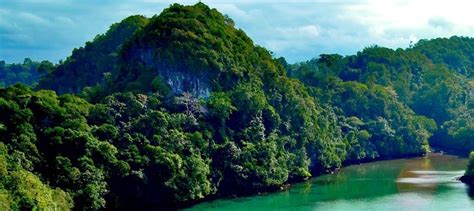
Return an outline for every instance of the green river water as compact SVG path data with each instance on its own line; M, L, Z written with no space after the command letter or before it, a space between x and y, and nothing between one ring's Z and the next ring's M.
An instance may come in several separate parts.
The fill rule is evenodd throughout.
M474 210L474 199L469 196L468 187L454 178L463 174L468 160L454 156L437 154L432 153L424 157L416 158L374 162L346 167L334 174L321 176L300 184L296 184L284 191L262 195L232 199L224 199L201 203L190 208L190 210L296 210L365 210L395 210L399 211L410 210L422 211L427 210L438 210L442 211L455 210Z

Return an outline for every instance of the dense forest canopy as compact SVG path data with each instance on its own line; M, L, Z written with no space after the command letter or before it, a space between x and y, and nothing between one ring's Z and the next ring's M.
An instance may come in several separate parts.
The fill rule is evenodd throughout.
M327 101L334 106L340 108L345 112L351 112L362 116L365 112L356 112L350 111L364 105L366 101L359 101L346 108L337 100L341 95L337 93L339 84L352 83L356 81L368 86L368 89L374 89L380 85L393 96L394 100L408 107L416 114L433 120L437 123L429 128L438 128L433 130L434 134L431 138L431 146L458 150L467 153L474 148L474 142L471 141L474 134L474 123L472 118L474 106L473 95L474 97L473 76L467 73L472 69L469 59L462 63L458 63L456 69L450 69L451 64L445 63L436 63L420 52L431 52L430 43L433 43L434 49L438 48L439 42L446 39L436 39L429 41L423 41L411 48L405 50L401 49L394 50L376 46L367 48L355 55L343 57L338 55L321 55L320 58L297 64L291 65L289 72L291 76L299 79L308 86L313 88L317 98ZM471 38L453 37L449 39L454 47L466 42L474 42ZM449 57L443 53L452 55L454 51L440 50L437 55L444 58ZM346 99L356 96L352 94L342 97ZM446 43L445 49L454 48ZM459 51L458 54L465 55L464 51ZM395 111L400 114L400 109ZM462 69L467 71L458 71Z
M4 61L0 61L0 87L7 87L19 83L34 86L36 85L40 78L44 73L40 67L43 63L43 66L50 63L46 61L42 62L44 63L35 62L28 58L25 58L23 63L16 63L8 64Z
M284 58L275 58L264 48L257 45L228 17L201 3L191 6L174 4L152 18L132 16L112 25L108 31L78 49L74 49L70 57L56 65L49 62L36 63L29 60L18 66L35 76L23 77L13 66L0 63L3 72L6 66L18 76L0 76L6 88L0 89L0 172L0 207L16 209L131 209L173 208L188 205L207 198L243 195L280 189L283 185L328 172L345 164L425 154L432 147L458 150L466 153L474 148L474 109L473 50L474 39L457 37L421 41L408 49L392 49L375 46L369 47L352 56L324 55L306 62L289 65ZM19 84L12 86L16 81L32 87Z

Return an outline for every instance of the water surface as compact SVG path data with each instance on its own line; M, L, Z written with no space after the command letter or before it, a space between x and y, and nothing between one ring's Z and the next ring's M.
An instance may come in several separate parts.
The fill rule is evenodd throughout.
M256 196L233 199L225 199L202 203L189 209L193 210L330 210L415 210L419 211L426 210L474 210L474 200L469 197L467 187L455 178L463 174L467 161L465 159L454 156L437 154L430 154L425 157L374 162L358 165L349 166L334 174L318 177L303 183L297 184L285 191Z

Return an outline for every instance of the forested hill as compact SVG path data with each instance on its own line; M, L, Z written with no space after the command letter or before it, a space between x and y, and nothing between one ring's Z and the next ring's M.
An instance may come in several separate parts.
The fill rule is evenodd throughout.
M344 164L425 154L429 149L428 139L438 146L465 149L473 146L472 101L472 67L467 59L448 64L453 53L456 58L469 58L470 50L456 51L457 42L473 42L467 38L423 41L408 50L394 50L378 47L368 48L354 56L325 55L307 62L290 65L282 58L276 59L265 49L257 45L226 16L202 3L191 6L174 4L152 18L133 16L111 26L109 31L73 51L72 55L58 65L42 63L41 72L45 73L35 90L21 84L0 90L0 175L0 209L123 209L149 209L182 207L208 198L244 195L280 189L283 185L328 172ZM442 55L434 56L429 43L435 44Z
M40 69L39 71L40 63L36 62L26 57L22 63L15 63L9 64L4 61L0 61L0 87L7 87L13 85L17 83L22 83L28 85L35 86L42 74ZM43 63L46 64L47 62Z
M343 57L338 55L322 55L317 59L289 66L289 74L305 83L312 90L313 96L326 102L337 108L341 108L344 115L353 115L367 119L372 118L363 116L373 114L371 100L350 99L356 96L352 93L341 99L341 95L357 87L364 86L371 93L381 86L399 102L412 109L417 114L435 120L437 128L430 140L432 146L459 151L467 154L470 150L474 149L474 109L474 78L472 74L474 66L472 64L474 52L470 46L474 43L472 38L453 37L448 39L442 38L427 41L423 40L411 48L405 50L401 49L394 50L377 46L367 48L355 55ZM348 102L355 103L346 108Z
M95 86L103 82L104 78L112 74L117 74L118 62L121 47L125 41L129 39L134 33L144 27L147 23L148 19L139 15L135 15L127 18L118 23L112 24L107 32L96 36L93 41L86 42L84 47L72 50L72 55L54 67L47 69L47 75L43 77L39 82L38 88L43 89L51 89L60 94L67 93L79 93L84 87L91 86Z
M433 63L447 66L448 68L473 79L474 75L474 38L462 37L457 37L455 36L450 38L441 38L429 40L422 40L417 43L411 50L422 54L428 57Z

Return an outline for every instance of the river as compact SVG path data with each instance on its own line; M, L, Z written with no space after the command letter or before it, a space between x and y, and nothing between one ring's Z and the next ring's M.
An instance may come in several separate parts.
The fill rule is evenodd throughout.
M329 175L320 176L303 183L296 184L284 191L255 196L232 199L223 199L206 202L193 206L189 210L241 210L245 211L256 210L349 210L395 210L399 211L410 210L422 211L427 210L438 210L442 211L455 210L474 210L474 200L468 194L468 187L454 178L462 175L466 166L467 160L455 156L432 153L424 157L373 162L345 167L336 173Z

